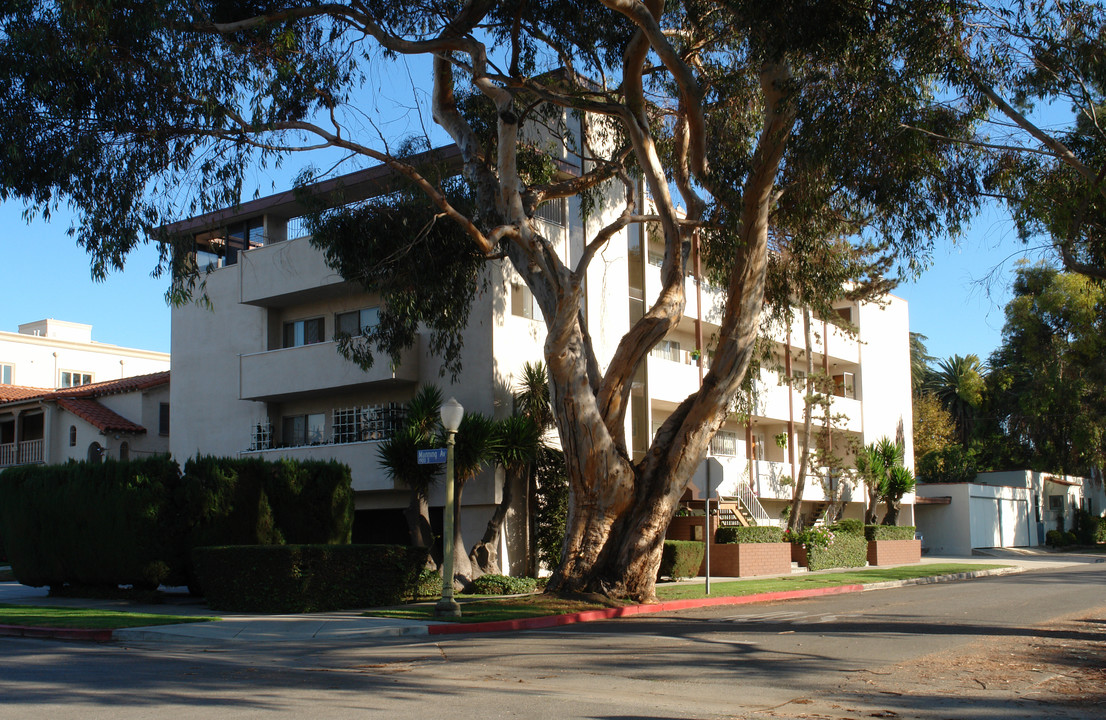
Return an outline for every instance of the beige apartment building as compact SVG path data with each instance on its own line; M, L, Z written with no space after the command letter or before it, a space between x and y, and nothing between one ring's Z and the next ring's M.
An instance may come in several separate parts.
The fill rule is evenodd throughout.
M525 362L541 360L545 328L532 297L508 263L489 262L489 289L475 300L466 334L462 374L452 383L422 338L396 365L382 357L366 372L338 354L335 333L371 324L380 300L331 270L302 230L303 209L290 191L185 221L171 229L194 236L197 264L210 268L205 289L212 308L191 304L172 310L172 453L178 460L197 454L334 459L350 465L356 497L355 540L405 542L406 528L400 510L408 503L408 490L390 481L377 460L377 447L402 421L404 405L420 383L435 383L469 410L497 417L510 413L512 386ZM866 443L887 435L904 443L908 464L912 459L911 412L907 308L905 301L889 296L880 305L842 302L837 312L859 330L856 337L819 320L813 359L838 382L833 412L843 415L832 441L845 453L851 441ZM752 417L724 425L696 478L691 496L703 497L709 475L712 497L740 498L754 522L777 523L790 491L784 477L794 476L803 409L802 392L781 382L780 374L769 369L760 375ZM695 279L688 277L688 305L681 325L652 352L634 389L626 430L635 453L644 452L653 430L699 383L698 356L708 361L722 296L704 285L701 304L696 302ZM588 271L585 310L599 361L609 358L634 316L659 287L659 253L639 226L618 233ZM603 210L583 220L575 199L548 203L538 209L545 235L570 265L582 255L586 233L604 223ZM467 544L475 543L502 494L502 479L490 473L467 484L462 499L462 527ZM392 175L379 166L319 185L320 192L340 183L347 202L387 192ZM521 505L508 518L500 559L505 568L520 572L525 564L519 550ZM801 333L783 329L770 335L782 367L802 368ZM862 517L865 489L840 478L846 516ZM816 503L825 499L823 487L811 481L804 499ZM563 173L577 172L578 159L568 155L558 159ZM695 346L695 320L702 320L703 347ZM912 522L911 495L904 502L903 523ZM432 511L439 518L444 495L431 498Z

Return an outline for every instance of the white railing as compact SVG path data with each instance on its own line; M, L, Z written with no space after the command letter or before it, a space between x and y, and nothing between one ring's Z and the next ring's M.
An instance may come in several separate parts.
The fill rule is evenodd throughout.
M0 444L0 467L8 467L16 464L17 452L17 447L15 443Z
M752 517L755 525L769 525L774 524L770 517L761 504L756 496L752 491L749 485L745 483L740 483L737 488L738 498Z
M7 467L26 464L39 463L44 462L44 439L36 439L0 445L0 467Z

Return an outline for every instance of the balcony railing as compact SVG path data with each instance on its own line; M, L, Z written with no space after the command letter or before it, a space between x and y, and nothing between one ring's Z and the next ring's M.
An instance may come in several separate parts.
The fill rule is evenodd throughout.
M8 467L27 464L40 463L44 462L44 439L36 439L0 445L0 467Z

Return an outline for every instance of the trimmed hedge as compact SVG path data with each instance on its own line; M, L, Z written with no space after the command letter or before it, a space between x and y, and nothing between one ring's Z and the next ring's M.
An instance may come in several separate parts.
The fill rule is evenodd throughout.
M669 577L673 579L696 577L703 561L705 550L704 543L696 541L665 540L663 545L661 561L658 570L658 577Z
M867 541L864 537L843 532L836 533L832 543L827 547L822 547L810 544L807 548L808 567L812 571L834 568L863 567L867 564Z
M717 527L715 535L715 542L723 544L758 543L777 543L784 542L783 531L780 527L772 526L728 527Z
M842 533L863 536L865 535L865 525L862 520L854 519L840 519L830 528L836 533Z
M864 535L868 541L887 540L911 540L915 539L916 526L896 526L874 525L867 525L864 529Z
M232 546L195 548L191 554L208 603L212 609L261 613L300 613L398 604L417 594L428 554L428 549L394 545L272 545L268 546Z
M133 586L152 589L160 584L198 586L190 567L190 548L203 545L348 543L352 526L353 498L349 469L335 462L266 462L258 459L198 458L188 461L183 477L177 464L165 456L122 462L107 460L102 463L72 462L62 465L39 465L10 468L0 475L0 530L17 579L25 585Z
M476 578L473 582L473 593L480 595L515 595L535 592L538 583L534 578L526 577L512 577L499 574L487 574Z

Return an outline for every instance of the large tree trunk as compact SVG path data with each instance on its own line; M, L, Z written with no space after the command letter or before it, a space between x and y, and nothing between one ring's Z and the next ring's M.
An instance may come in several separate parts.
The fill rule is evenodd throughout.
M868 501L865 517L865 524L876 524L878 520L878 507L879 499L878 480L874 478L866 478Z
M474 578L486 574L503 574L497 560L498 546L503 524L513 501L513 487L516 481L516 474L505 470L501 501L497 506L481 540L472 547L469 553L469 559L474 569Z
M408 506L404 509L404 514L408 527L411 545L417 547L433 548L433 535L429 517L429 508L427 498L420 493L412 492ZM433 564L434 560L428 557L428 564Z
M741 227L714 361L698 392L688 397L662 424L643 460L634 465L626 448L623 428L633 375L653 345L678 321L684 307L682 267L671 268L667 253L661 276L672 270L675 279L654 306L623 340L597 388L588 382L587 341L582 324L573 316L571 326L562 312L551 326L545 350L550 373L553 402L568 467L571 497L562 564L550 580L546 591L595 593L645 602L655 601L655 584L665 532L691 477L705 455L709 442L728 414L750 361L761 321L767 263L768 221L775 179L794 120L793 111L785 104L782 85L790 74L784 65L765 66L761 79L766 98L765 119L757 149L740 199ZM683 247L681 238L669 238L670 228L663 228L669 248ZM650 186L655 195L667 191ZM654 159L642 155L643 165Z

